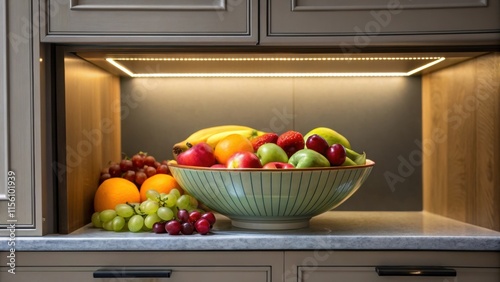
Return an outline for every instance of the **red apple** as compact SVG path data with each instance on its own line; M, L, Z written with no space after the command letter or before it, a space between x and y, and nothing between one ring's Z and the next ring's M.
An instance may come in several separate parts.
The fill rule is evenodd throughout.
M215 164L215 158L213 150L211 146L204 142L200 142L177 156L177 163L180 165L196 166L205 167L210 167Z
M281 162L270 162L263 166L264 169L291 169L295 168L292 164Z
M260 160L256 154L252 152L239 152L237 153L236 153L230 157L227 163L227 168L262 168L262 164L261 164Z
M222 164L215 164L211 166L211 168L220 169L226 168L226 166Z

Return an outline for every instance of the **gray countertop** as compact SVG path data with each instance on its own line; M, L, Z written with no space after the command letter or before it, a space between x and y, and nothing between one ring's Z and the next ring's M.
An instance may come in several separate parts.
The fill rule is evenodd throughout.
M176 236L146 232L139 233L106 231L94 228L88 225L68 235L55 234L37 237L16 237L16 251L141 251L145 250L166 251L188 250L192 251L203 250L310 250L325 249L348 250L450 250L473 251L500 251L500 232L494 231L425 212L354 212L332 211L313 218L308 228L280 231L262 231L237 228L232 226L229 219L219 215L211 235L180 235ZM7 238L0 238L0 251L8 250Z

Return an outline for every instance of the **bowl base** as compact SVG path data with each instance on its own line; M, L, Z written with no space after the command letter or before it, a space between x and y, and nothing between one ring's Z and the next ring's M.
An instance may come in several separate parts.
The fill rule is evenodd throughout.
M277 221L255 220L235 219L231 219L232 225L236 227L248 229L265 230L281 230L298 229L308 227L310 218L305 219L289 220Z

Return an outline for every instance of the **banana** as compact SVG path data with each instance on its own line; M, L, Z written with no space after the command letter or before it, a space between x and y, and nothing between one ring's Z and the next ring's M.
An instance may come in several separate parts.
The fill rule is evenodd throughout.
M348 158L353 161L356 165L364 165L366 162L366 154L365 152L359 153L351 149L347 148L345 148L347 156L347 158Z
M308 137L313 134L317 134L322 137L327 141L329 146L333 144L338 143L342 145L346 148L351 148L351 146L347 138L344 137L344 136L332 129L324 127L318 127L310 131L305 135L304 136L304 141L306 142Z
M249 139L253 138L254 137L259 136L263 134L263 132L253 129L246 129L242 130L238 130L226 131L218 133L215 134L209 137L206 141L206 143L214 149L215 149L215 147L219 142L219 141L228 136L234 134L239 134L244 136Z
M190 146L195 145L201 142L206 142L209 137L215 134L228 131L245 130L255 130L247 126L235 125L222 125L218 126L215 126L201 129L193 133L183 141L179 142L174 145L172 150L175 160L179 154L188 149Z

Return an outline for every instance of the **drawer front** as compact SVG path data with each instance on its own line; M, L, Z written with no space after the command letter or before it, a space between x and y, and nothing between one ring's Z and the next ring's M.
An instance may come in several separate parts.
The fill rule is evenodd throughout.
M257 2L252 0L233 1L217 0L213 1L199 0L99 0L41 0L41 13L46 14L42 19L41 27L43 36L42 41L49 42L124 42L130 43L148 41L155 42L167 42L180 43L209 41L214 43L231 41L240 42L257 42L257 36L252 34L254 29L257 25ZM225 37L236 37L231 39Z
M391 282L395 281L408 282L441 282L446 281L450 282L454 281L467 282L481 281L482 282L496 282L500 281L500 268L451 268L456 270L456 276L402 276L379 276L375 270L375 267L316 267L313 269L310 267L299 267L298 272L298 281L302 282L311 281L317 282L330 281L339 281L360 282L364 281L379 282Z
M171 270L171 274L169 278L157 278L147 277L151 270L161 268L131 267L125 267L121 268L113 267L114 271L117 275L116 278L112 277L108 278L94 278L93 273L100 268L96 267L16 267L14 275L7 272L7 269L3 268L0 273L0 281L18 281L22 282L27 281L31 282L36 281L42 282L67 281L138 281L155 282L159 281L180 282L185 282L202 281L206 282L227 281L250 282L260 282L271 281L270 267L182 267L162 268L160 269ZM127 271L132 271L143 270L143 277L120 277L123 275L127 276Z

